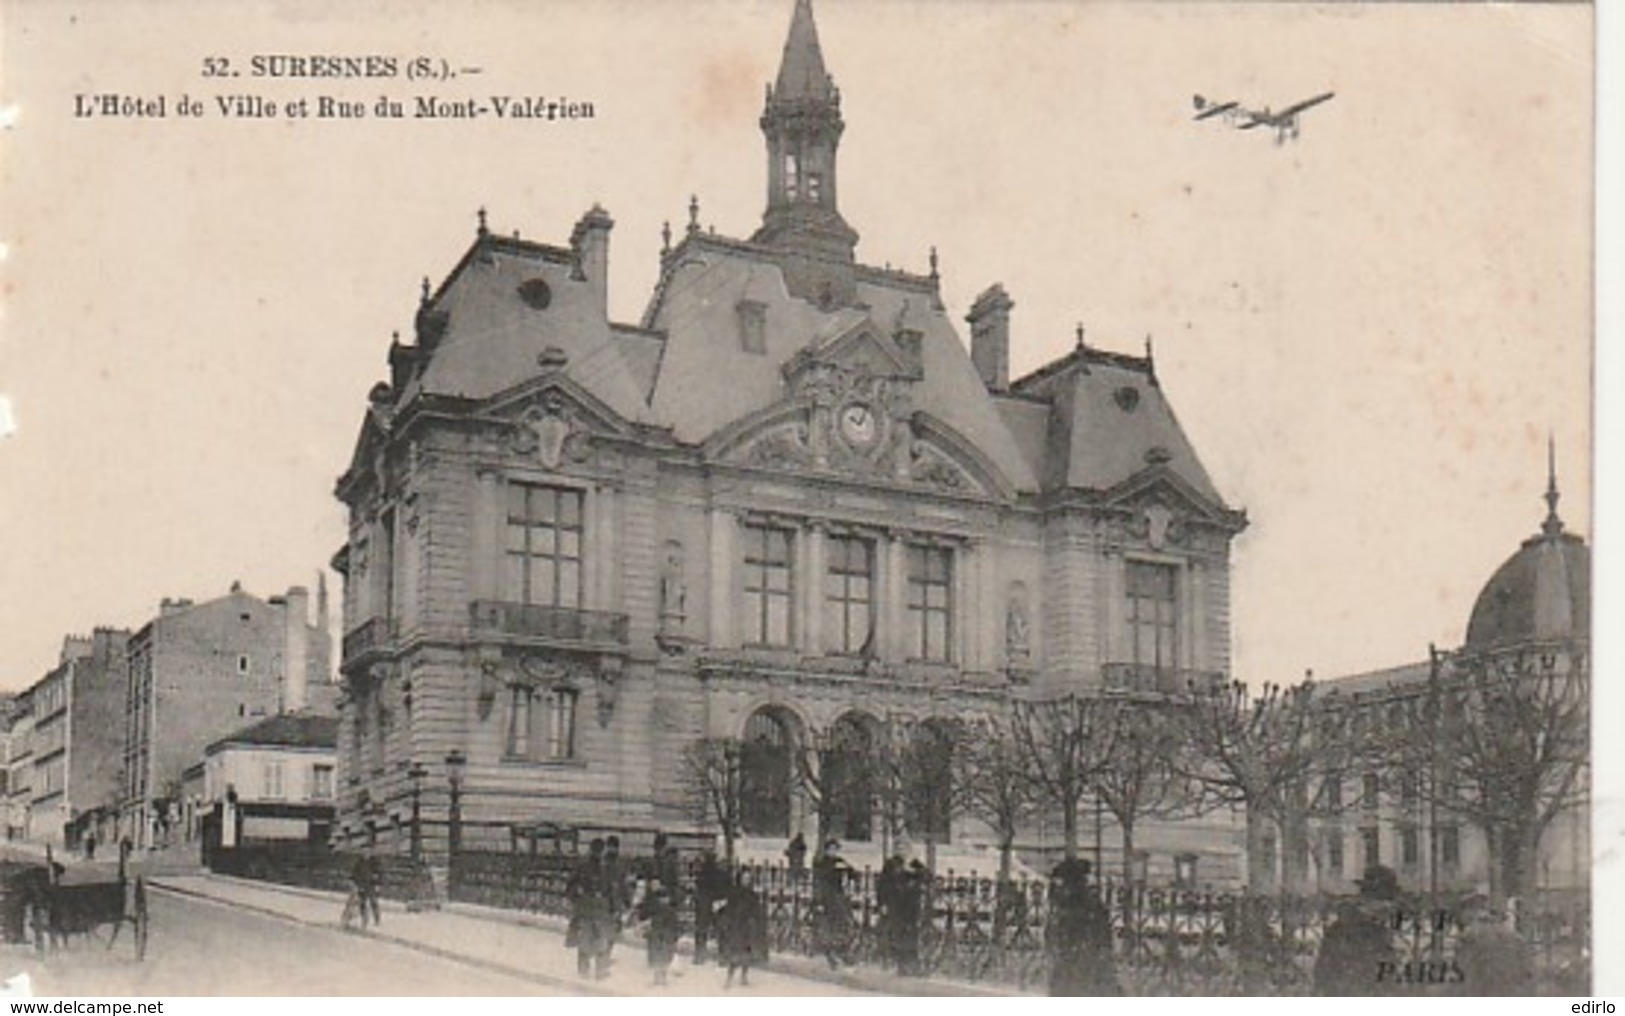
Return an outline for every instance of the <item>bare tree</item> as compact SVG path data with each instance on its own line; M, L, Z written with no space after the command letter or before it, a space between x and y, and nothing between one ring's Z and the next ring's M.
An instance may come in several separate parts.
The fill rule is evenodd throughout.
M1033 812L1035 787L1023 762L1023 754L1015 736L1012 719L991 715L956 724L951 769L951 789L955 810L985 823L995 834L999 850L999 879L1001 883L1010 879L1012 848L1021 826Z
M1465 819L1484 831L1490 856L1490 892L1498 898L1522 895L1532 888L1541 839L1560 812L1585 804L1589 791L1589 653L1582 643L1436 658L1425 693L1410 688L1410 707L1392 716L1375 737L1390 767L1402 772L1426 772L1433 776L1419 785L1430 805Z
M1031 779L1037 799L1058 809L1062 815L1065 856L1070 859L1078 855L1079 811L1082 800L1092 792L1094 780L1112 756L1116 705L1113 700L1075 695L1044 701L1017 701L1013 708L1012 730L1022 761Z
M723 835L726 862L732 864L735 853L735 843L741 827L741 812L742 744L737 738L704 738L692 742L684 751L681 758L681 779L698 822L704 827L715 823Z
M1180 743L1176 723L1167 702L1131 699L1118 702L1111 715L1114 725L1111 754L1091 782L1104 807L1113 815L1121 830L1124 885L1133 883L1134 835L1138 818L1167 814L1187 799L1187 781L1173 761Z
M1316 761L1313 721L1314 684L1309 680L1288 689L1269 684L1255 696L1243 682L1219 683L1193 689L1177 711L1178 737L1183 746L1175 765L1198 793L1198 804L1207 807L1241 808L1246 821L1248 886L1253 892L1273 881L1273 863L1265 844L1272 826L1287 838L1306 808L1305 796Z

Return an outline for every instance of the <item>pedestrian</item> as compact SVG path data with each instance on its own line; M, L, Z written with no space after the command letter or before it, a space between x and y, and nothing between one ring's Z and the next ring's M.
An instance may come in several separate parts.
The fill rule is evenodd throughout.
M840 843L832 839L827 841L812 866L814 934L815 944L833 970L845 962L850 962L850 948L855 928L846 891L848 882L856 874L840 854Z
M1051 874L1050 909L1045 941L1049 962L1049 994L1053 996L1106 996L1119 994L1112 949L1113 941L1110 918L1090 877L1090 861L1073 858L1062 861Z
M1400 976L1391 935L1399 889L1398 878L1391 868L1373 864L1356 883L1359 888L1358 896L1342 905L1337 916L1324 932L1313 972L1313 990L1315 995L1345 997L1387 994L1398 984Z
M750 985L748 978L751 967L765 964L768 949L766 913L761 898L755 891L745 870L740 869L735 876L717 920L717 932L720 961L726 966L727 973L724 988L731 988L737 971L741 987Z
M97 842L97 838L94 832L87 832L84 837L83 844L86 861L94 861Z
M932 878L928 869L916 858L910 862L900 887L897 927L899 936L896 948L896 960L899 973L908 976L920 976L923 972L921 961L923 934L929 922L927 907Z
M805 874L808 849L802 832L797 831L789 842L784 852L789 872L793 880L798 881Z
M725 901L731 886L731 880L719 862L714 849L708 846L704 850L694 879L694 965L702 965L708 961L710 944L715 932L716 908Z
M574 946L577 950L579 976L602 979L608 976L614 935L610 875L605 859L606 845L603 839L595 838L590 842L588 855L579 862L565 890L571 911L566 937L566 947Z
M657 878L644 879L641 899L637 908L637 917L647 924L645 935L647 960L655 986L667 985L669 971L673 961L680 932L677 909L672 890Z
M364 930L368 926L369 915L373 925L379 925L381 921L379 898L379 870L377 861L370 852L363 851L352 866L350 877L356 897L361 926Z
M895 854L884 861L875 885L875 900L878 911L876 930L881 961L902 972L903 931L902 924L908 876L906 865L902 857Z
M1506 997L1532 995L1535 991L1533 965L1529 947L1510 925L1510 918L1504 907L1494 905L1489 896L1475 895L1463 905L1464 928L1455 952L1456 975L1460 980L1453 986L1457 995Z

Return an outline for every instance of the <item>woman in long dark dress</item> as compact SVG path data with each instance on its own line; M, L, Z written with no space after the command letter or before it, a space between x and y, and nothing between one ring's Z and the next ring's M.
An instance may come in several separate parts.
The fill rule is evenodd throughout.
M727 973L724 988L732 987L737 972L741 986L748 986L749 968L765 963L768 953L766 914L761 897L751 887L748 875L742 869L737 875L717 918L718 943L721 962L726 965Z
M1049 921L1046 930L1046 946L1050 961L1049 994L1054 996L1119 995L1112 949L1112 933L1109 916L1090 878L1090 863L1080 859L1068 859L1058 865L1051 876Z
M665 986L675 954L680 932L677 908L673 891L660 880L651 878L646 881L642 898L637 909L639 919L648 923L645 935L648 964L653 976L653 984Z

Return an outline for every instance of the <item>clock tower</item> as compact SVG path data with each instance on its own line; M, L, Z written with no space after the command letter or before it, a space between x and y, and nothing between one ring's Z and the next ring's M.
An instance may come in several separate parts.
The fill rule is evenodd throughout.
M824 261L852 264L858 235L839 214L837 203L837 151L844 125L840 110L840 95L824 63L810 0L797 0L777 79L769 88L760 124L765 137L768 163L768 198L762 226L752 238L756 243L795 250L798 254Z

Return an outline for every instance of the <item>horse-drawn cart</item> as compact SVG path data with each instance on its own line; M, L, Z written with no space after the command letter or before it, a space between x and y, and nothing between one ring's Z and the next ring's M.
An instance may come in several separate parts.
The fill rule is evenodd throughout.
M73 935L96 936L104 929L109 929L106 946L111 950L125 924L131 925L136 960L145 959L150 923L146 882L142 876L130 877L127 872L127 850L121 850L116 881L86 881L68 877L65 868L54 860L48 848L45 866L27 866L7 876L3 893L20 907L26 922L24 933L30 935L37 949L65 945Z

